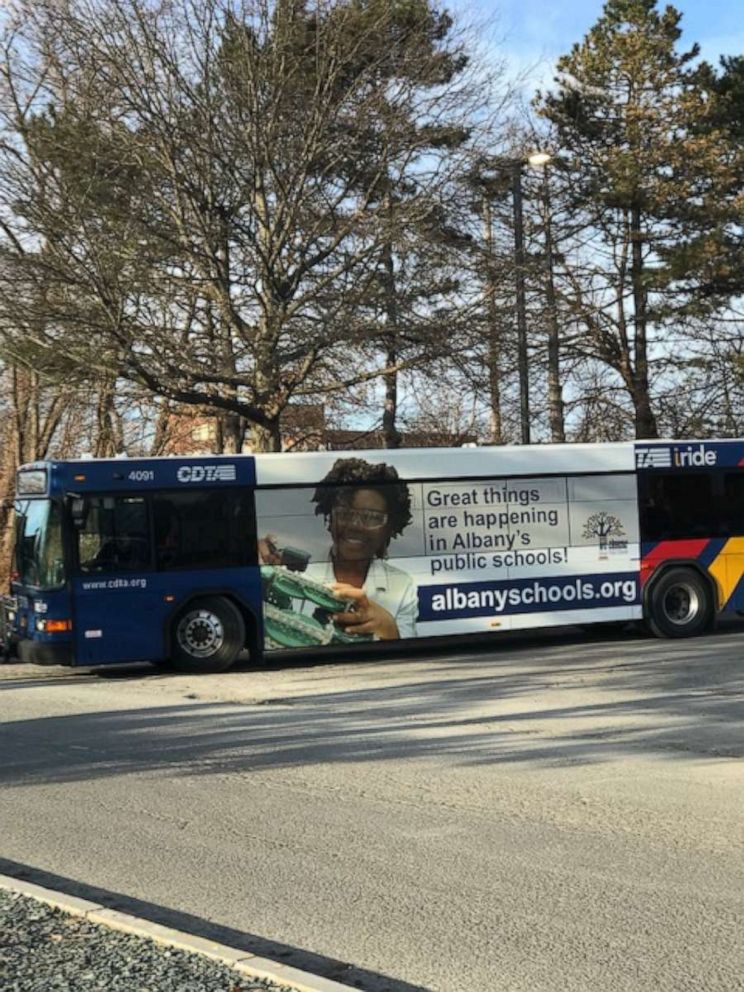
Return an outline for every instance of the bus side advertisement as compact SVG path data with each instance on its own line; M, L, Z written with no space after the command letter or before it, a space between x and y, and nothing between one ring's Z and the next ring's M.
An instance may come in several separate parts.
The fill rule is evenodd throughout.
M388 463L346 456L337 460L319 485L257 490L256 508L263 581L265 645L268 649L347 642L364 634L355 633L354 613L381 617L377 628L368 620L367 638L418 637L640 617L639 544L636 475L632 472L575 476L567 475L405 482ZM363 576L366 600L350 599L345 578Z

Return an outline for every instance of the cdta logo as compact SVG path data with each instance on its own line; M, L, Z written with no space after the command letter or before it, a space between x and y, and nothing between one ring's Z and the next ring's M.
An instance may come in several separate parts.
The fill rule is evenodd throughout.
M675 466L681 467L690 466L698 467L711 466L717 464L717 454L715 450L707 449L702 445L694 446L689 445L685 448L675 448L673 457Z
M179 483L227 482L236 480L236 465L196 465L194 466L182 466L177 471L177 479Z

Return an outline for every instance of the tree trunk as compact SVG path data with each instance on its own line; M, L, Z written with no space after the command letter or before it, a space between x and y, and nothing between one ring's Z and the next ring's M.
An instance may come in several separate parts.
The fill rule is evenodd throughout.
M386 321L385 348L385 362L387 367L394 367L397 362L398 313L392 245L387 241L383 250L385 310ZM402 438L397 428L398 376L397 370L384 375L385 396L382 420L383 445L387 449L395 449L400 447Z
M397 398L398 376L397 371L384 375L385 396L382 419L383 444L385 448L396 449L401 446L402 438L397 428ZM388 339L388 346L386 352L386 364L393 365L397 362L397 353L395 349L395 343L393 339Z
M564 408L562 396L562 387L560 371L560 334L557 316L553 307L549 316L548 361L548 410L551 441L555 443L565 443L566 439L565 429ZM550 278L552 286L552 274Z
M115 379L108 377L100 383L96 407L96 435L94 449L94 457L111 457L117 454L116 443L115 412L114 406L115 396Z
M161 456L165 452L167 444L172 414L170 401L163 399L160 404L155 422L155 427L153 439L149 453L150 456Z
M647 378L640 378L636 375L635 379L632 399L634 404L635 412L635 431L637 439L653 439L658 438L658 429L655 417L650 402L648 383Z
M244 419L237 413L228 412L220 415L222 442L222 452L228 454L236 454L242 451L245 438L246 428Z
M487 195L482 199L484 228L483 233L486 255L486 268L485 297L487 321L490 442L495 445L503 444L503 427L501 407L501 392L500 388L502 337L496 298L493 250L493 224L491 202Z
M0 583L3 587L8 579L12 547L12 529L10 525L12 514L12 502L15 495L16 471L21 464L49 457L49 449L65 410L69 406L71 394L69 388L65 394L61 387L55 387L45 392L38 375L26 369L13 366L5 380L10 386L10 403L11 415L6 420L2 438L3 448L0 466L0 571Z
M38 373L32 372L27 374L29 397L28 409L30 413L28 431L28 444L29 448L26 457L34 461L42 456L39 450L40 445L41 421L40 383Z
M651 404L649 388L647 342L647 292L644 280L643 235L641 224L641 210L635 206L631 211L632 275L634 310L634 330L635 356L632 397L635 411L635 427L636 437L640 439L654 438L658 437L658 430Z
M13 517L13 500L15 493L15 478L18 465L16 446L12 443L13 423L9 418L4 425L2 437L3 445L0 472L0 533L2 537L0 541L0 591L8 591L8 585L11 568L14 532L11 525Z
M12 407L14 424L15 460L16 467L25 461L26 451L25 425L26 421L27 392L24 388L26 374L16 366L13 365L11 374L12 378Z
M278 416L267 425L252 424L251 429L252 451L257 453L262 452L278 452L282 450L281 439L280 421Z
M382 421L383 443L385 448L396 449L401 446L402 437L396 426L397 410L397 372L385 376L385 397ZM388 359L392 356L394 361L395 353L388 352Z

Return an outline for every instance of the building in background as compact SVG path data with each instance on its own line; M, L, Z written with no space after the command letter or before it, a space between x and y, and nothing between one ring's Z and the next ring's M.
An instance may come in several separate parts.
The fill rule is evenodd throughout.
M384 436L381 429L361 430L335 428L327 424L324 405L295 403L288 406L281 418L282 451L357 450L383 448ZM219 438L220 434L219 416L197 408L180 408L170 412L163 454L172 455L215 453L220 450ZM478 439L475 433L456 433L415 430L401 433L401 447L455 447L476 444ZM242 448L243 453L251 453L249 436Z

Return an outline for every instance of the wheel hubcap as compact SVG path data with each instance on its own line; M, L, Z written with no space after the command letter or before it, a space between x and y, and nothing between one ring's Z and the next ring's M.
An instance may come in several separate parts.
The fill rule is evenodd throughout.
M664 598L664 613L668 620L675 625L683 625L692 621L698 614L700 607L700 601L698 593L692 586L683 583L671 587L667 592Z
M180 647L191 656L202 658L214 655L220 648L224 642L224 629L219 617L207 610L194 610L183 617L178 626L177 637Z

